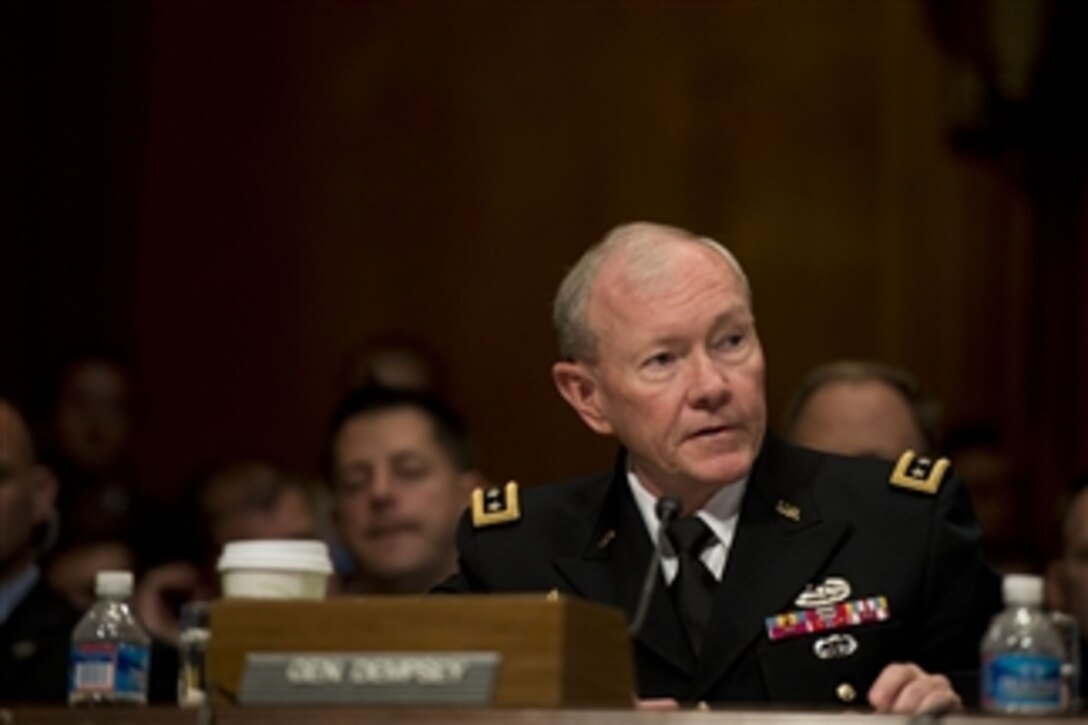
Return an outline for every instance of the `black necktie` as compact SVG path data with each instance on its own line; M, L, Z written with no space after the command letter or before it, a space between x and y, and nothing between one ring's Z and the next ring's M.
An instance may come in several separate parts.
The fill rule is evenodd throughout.
M668 527L667 534L677 554L679 562L678 573L671 587L676 607L696 655L700 654L705 629L709 619L716 580L700 559L700 555L715 536L702 519L696 516L686 516L674 520Z

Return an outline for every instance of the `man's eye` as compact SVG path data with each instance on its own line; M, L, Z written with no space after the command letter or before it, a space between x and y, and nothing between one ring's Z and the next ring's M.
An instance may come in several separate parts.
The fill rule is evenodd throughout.
M393 468L394 475L399 479L410 482L422 480L430 475L431 468L425 461L417 460L410 460L396 463Z
M337 491L342 495L350 495L361 492L367 488L368 484L367 480L356 478L341 479L337 484Z
M715 343L714 347L720 350L730 351L739 348L745 343L747 336L746 332L742 331L735 331L723 336Z
M660 352L649 357L644 363L644 367L657 368L669 366L677 360L676 355L670 352Z

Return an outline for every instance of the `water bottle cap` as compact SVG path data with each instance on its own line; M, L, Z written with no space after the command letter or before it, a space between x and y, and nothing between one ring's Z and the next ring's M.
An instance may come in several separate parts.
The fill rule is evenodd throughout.
M107 571L99 571L96 575L95 592L97 596L109 596L126 597L130 596L133 588L133 574L129 571Z
M1043 581L1041 577L1032 575L1017 575L1006 575L1003 580L1003 594L1006 604L1037 606L1041 605L1043 600Z

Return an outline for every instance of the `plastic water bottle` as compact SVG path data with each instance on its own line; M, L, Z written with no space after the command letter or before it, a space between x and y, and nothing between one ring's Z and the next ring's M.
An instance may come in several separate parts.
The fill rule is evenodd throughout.
M137 620L128 603L133 587L133 574L127 571L102 571L97 574L95 586L97 601L86 613L73 630L70 654L69 705L146 705L150 662L150 637Z
M1003 592L1006 608L994 618L981 644L982 672L981 703L985 710L997 713L1037 714L1058 713L1064 709L1062 686L1062 665L1066 658L1062 640L1046 614L1042 612L1043 584L1041 577L1011 574L1003 580Z

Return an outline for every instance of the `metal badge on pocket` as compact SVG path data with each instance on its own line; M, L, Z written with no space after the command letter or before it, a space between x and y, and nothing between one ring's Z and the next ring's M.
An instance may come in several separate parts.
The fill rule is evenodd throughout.
M834 634L814 641L813 652L819 659L824 660L840 659L848 657L854 654L858 648L857 640L851 634Z
M808 584L795 601L795 606L807 608L823 607L845 601L851 594L851 586L847 580L841 577L829 577L819 584Z

